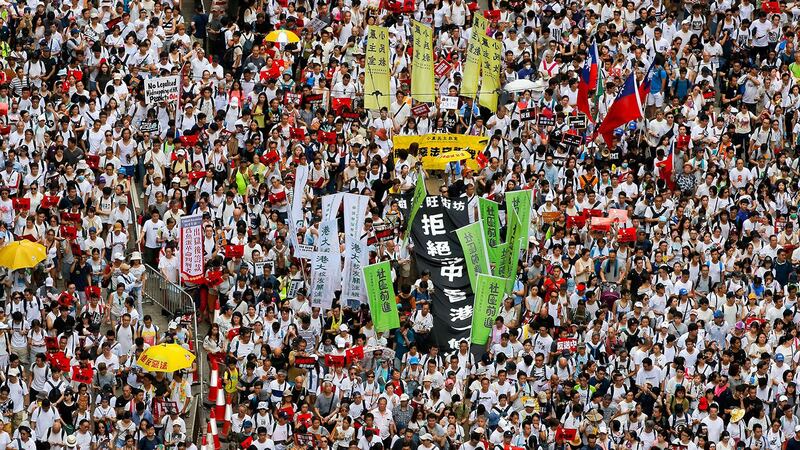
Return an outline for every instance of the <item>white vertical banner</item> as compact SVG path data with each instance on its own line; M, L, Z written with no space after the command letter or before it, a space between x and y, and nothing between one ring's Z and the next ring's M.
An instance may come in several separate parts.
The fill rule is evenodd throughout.
M302 200L306 184L309 174L309 169L307 165L301 166L296 167L295 178L295 185L291 201L288 222L289 233L288 238L290 246L294 248L294 255L299 258L313 258L312 252L307 249L306 246L301 246L297 239L297 231L304 226L304 217L302 207Z
M334 218L333 220L323 220L319 225L319 235L317 239L317 251L320 252L340 255L340 251L339 238L337 226L337 222Z
M326 195L322 197L322 220L332 219L336 217L337 213L342 202L343 197L344 193L337 193L333 194Z
M341 281L342 290L341 301L343 306L349 300L362 301L366 298L363 280L363 267L369 264L366 241L361 239L369 201L369 197L355 194L344 194L344 214L345 236L344 268Z
M296 167L295 178L295 185L291 201L290 218L290 225L294 228L295 232L304 226L304 217L302 205L302 200L309 174L309 167L306 165L300 165Z
M344 211L345 241L349 247L354 240L360 240L367 211L369 197L361 195L345 193L344 196Z
M335 286L339 273L340 258L339 254L331 254L323 252L315 252L311 259L311 271L310 298L312 307L320 307L323 311L330 309L334 298Z
M204 265L203 234L202 227L203 223L202 214L195 214L180 217L180 271L182 276L189 279L199 277L204 274Z
M367 299L366 288L363 277L363 268L369 264L369 257L368 246L365 239L354 241L351 246L346 244L346 248L342 284L342 291L341 295L342 303L346 304L347 300L357 301L361 303L366 303Z

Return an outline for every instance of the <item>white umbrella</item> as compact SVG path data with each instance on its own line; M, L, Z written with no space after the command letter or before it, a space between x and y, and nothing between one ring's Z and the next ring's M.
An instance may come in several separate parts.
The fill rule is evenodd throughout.
M514 93L521 92L527 90L533 90L537 85L533 81L526 79L518 79L508 83L504 88L504 90L510 93Z

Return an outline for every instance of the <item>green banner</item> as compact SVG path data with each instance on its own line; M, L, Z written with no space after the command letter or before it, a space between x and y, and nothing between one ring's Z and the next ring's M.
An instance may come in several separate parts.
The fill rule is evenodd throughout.
M461 244L471 285L476 286L476 273L488 274L490 273L488 252L486 246L486 242L484 237L483 220L480 220L464 227L455 230Z
M503 292L506 280L499 277L483 274L478 274L475 286L475 292L474 305L471 328L471 342L482 345L486 344L494 322L499 312L500 304L504 295Z
M495 248L489 247L488 249L490 264L492 269L491 273L497 276L501 276L501 257L506 248L509 247L508 243L502 243Z
M506 279L507 283L505 293L510 293L515 280L521 245L521 238L525 228L520 221L513 209L508 212L507 240L506 246L502 249L498 266L500 270L496 271L495 275Z
M400 325L398 311L391 278L391 268L389 260L368 266L363 268L363 272L371 313L375 328L378 333L398 328Z
M479 198L479 218L485 222L485 230L486 242L489 247L498 247L500 244L500 233L499 206L496 202L483 198Z
M420 172L418 176L412 200L412 203L407 224L407 230L406 234L407 238L413 225L413 221L427 194L427 192L424 179L421 172Z
M513 210L516 214L523 228L522 233L519 238L520 242L520 248L528 249L528 245L530 222L530 216L532 201L532 190L520 190L505 193L505 197L507 214L507 219L509 216L509 212ZM510 235L510 226L508 226L506 235L507 243Z

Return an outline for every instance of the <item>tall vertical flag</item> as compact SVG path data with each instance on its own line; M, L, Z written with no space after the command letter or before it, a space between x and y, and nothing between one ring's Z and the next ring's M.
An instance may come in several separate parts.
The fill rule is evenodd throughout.
M593 121L593 117L591 113L591 107L589 101L589 93L597 87L599 76L599 60L596 41L589 47L587 56L580 74L578 87L577 102L576 108L585 114L589 119Z
M407 224L406 223L407 230L411 230L416 215L427 195L427 191L424 178L421 171L418 175L413 196ZM408 241L409 233L407 233L404 241Z
M503 46L502 42L496 39L485 36L481 36L481 83L479 99L479 104L487 108L493 112L497 109L500 85L500 76L502 69L502 52Z
M419 102L434 103L436 95L433 60L433 31L431 27L417 21L413 21L412 29L413 35L413 53L411 83L411 97Z
M598 126L597 133L602 135L607 145L611 144L614 129L629 122L643 117L645 100L650 91L650 87L652 76L652 63L642 82L637 83L635 70L628 76L614 102L609 109L607 114L600 125Z
M479 219L484 222L484 228L486 243L488 250L490 261L496 261L496 257L497 249L501 242L500 237L499 204L493 201L482 197L479 200Z
M480 220L456 230L456 234L461 244L464 255L464 259L471 285L476 286L476 275L480 273L486 274L490 273L488 249L484 234L484 225L483 220Z
M400 327L398 311L391 278L391 266L389 261L384 261L379 263L363 267L363 273L370 309L376 332L380 333L386 331Z
M518 190L516 191L506 192L505 196L507 213L507 218L511 217L509 211L513 210L519 221L521 226L521 234L519 238L519 248L523 248L527 249L530 230L530 222L532 199L532 190ZM507 236L509 230L510 226L507 229Z
M366 54L364 92L364 100L365 108L371 110L378 110L383 107L389 108L391 100L390 89L390 77L389 48L388 28L371 25L368 28L368 36L366 48Z
M464 97L475 98L477 93L481 66L481 36L486 36L486 31L489 26L489 21L482 14L474 14L470 36L467 49L467 57L463 69L462 81L460 95Z
M480 345L486 344L494 322L498 314L503 294L504 287L506 280L502 278L481 273L477 275L477 281L475 285L475 300L471 325L471 342Z

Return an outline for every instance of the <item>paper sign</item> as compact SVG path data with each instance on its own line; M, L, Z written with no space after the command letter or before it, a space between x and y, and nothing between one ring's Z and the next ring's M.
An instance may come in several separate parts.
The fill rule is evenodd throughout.
M524 122L525 121L530 121L535 119L536 117L535 113L536 109L534 108L528 108L526 109L520 110L520 120Z
M144 81L145 100L148 105L152 105L162 102L169 102L167 103L177 102L179 98L179 75L171 76L151 78Z
M441 58L434 67L434 74L438 77L443 77L447 75L452 69L452 65L447 61Z
M442 109L449 110L453 110L458 109L458 97L454 96L442 96L440 105Z
M411 108L411 110L412 114L416 117L423 117L428 115L430 111L430 110L429 106L425 103L421 103Z
M561 213L556 211L557 212L544 212L542 215L544 224L545 223L552 223L556 222L560 219L561 215Z
M621 209L612 209L614 208L608 210L608 218L611 218L623 223L627 221L628 215L627 210Z

